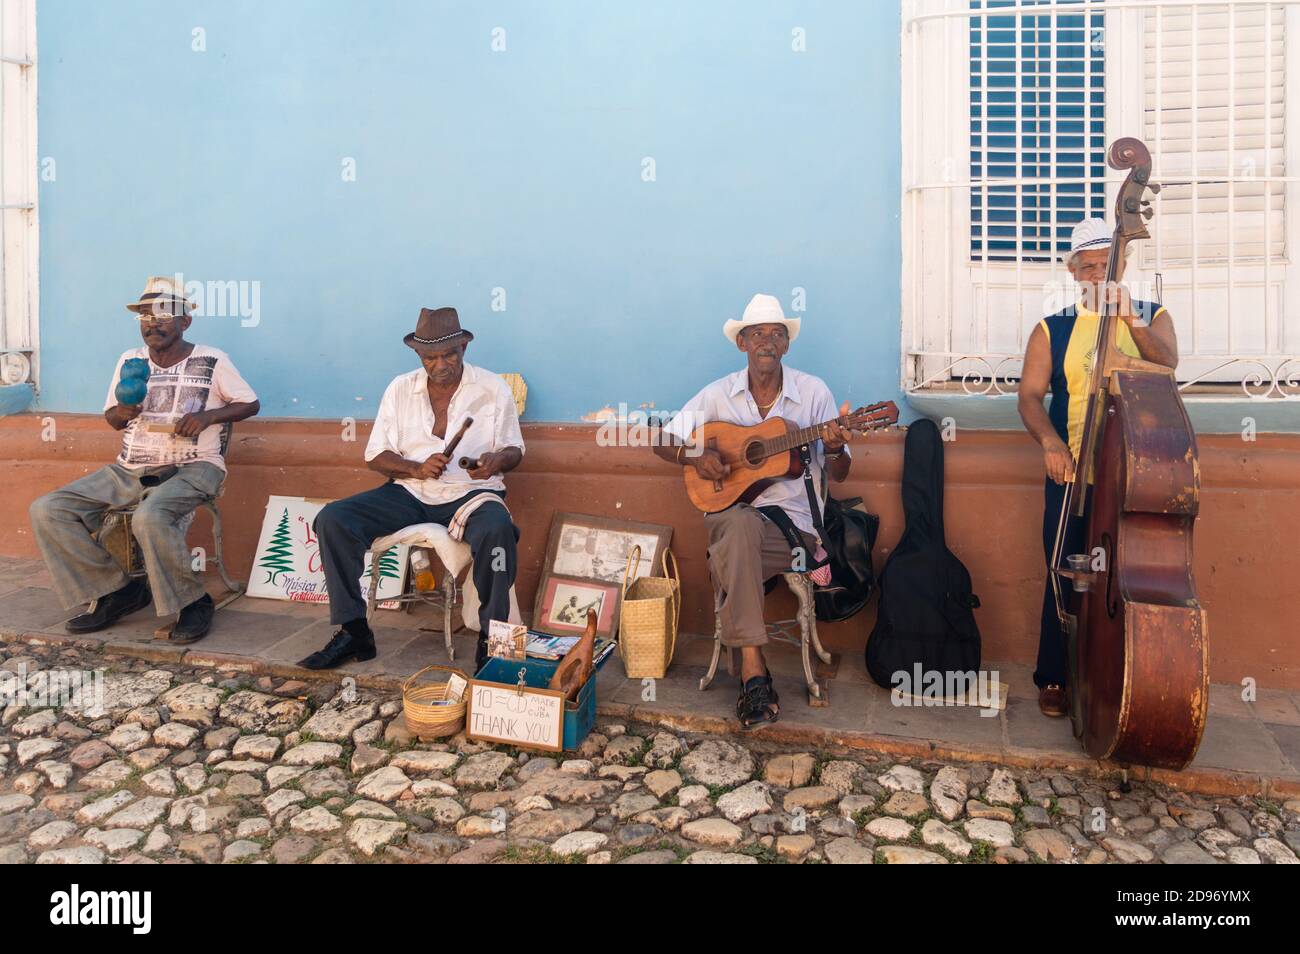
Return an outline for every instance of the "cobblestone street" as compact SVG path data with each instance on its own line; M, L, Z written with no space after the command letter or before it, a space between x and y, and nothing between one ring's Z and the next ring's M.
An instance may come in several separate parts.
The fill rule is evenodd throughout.
M1073 773L1042 774L987 764L897 759L863 750L815 751L764 745L761 735L742 738L677 733L603 719L578 752L552 758L456 739L424 744L406 732L398 693L358 689L353 681L312 682L153 662L125 655L12 641L0 647L7 684L41 685L49 671L104 670L102 710L87 696L57 708L5 707L0 732L0 863L256 863L443 862L712 863L1295 863L1300 845L1300 801L1193 796L1152 784Z

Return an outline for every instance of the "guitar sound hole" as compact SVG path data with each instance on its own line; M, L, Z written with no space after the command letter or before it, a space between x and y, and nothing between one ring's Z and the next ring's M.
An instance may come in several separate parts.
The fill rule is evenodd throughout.
M746 462L751 466L756 466L760 464L763 459L762 448L762 442L757 440L747 443L744 449L743 456Z

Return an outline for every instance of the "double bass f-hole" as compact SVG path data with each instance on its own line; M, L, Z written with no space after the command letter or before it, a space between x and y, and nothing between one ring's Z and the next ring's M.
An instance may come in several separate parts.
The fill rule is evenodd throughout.
M1114 542L1109 533L1102 533L1099 544L1103 552L1104 570L1106 578L1105 603L1109 617L1113 619L1119 611L1119 605L1115 588L1115 574L1110 572L1113 562Z

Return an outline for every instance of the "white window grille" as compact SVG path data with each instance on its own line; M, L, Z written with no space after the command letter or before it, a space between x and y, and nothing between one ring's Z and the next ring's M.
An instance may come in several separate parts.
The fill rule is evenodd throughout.
M0 385L36 381L38 336L38 259L35 0L0 0L0 211Z
M1230 382L1253 397L1300 397L1300 276L1292 272L1300 224L1298 135L1286 136L1300 95L1300 0L903 0L903 387L998 393L1014 390L1026 341L1038 319L1072 302L1076 291L1060 259L1075 221L1099 213L1109 220L1122 175L1104 166L1105 147L1119 136L1138 135L1152 148L1158 194L1150 241L1137 244L1124 278L1138 298L1160 297L1174 317L1182 353L1177 375L1185 391L1214 390Z

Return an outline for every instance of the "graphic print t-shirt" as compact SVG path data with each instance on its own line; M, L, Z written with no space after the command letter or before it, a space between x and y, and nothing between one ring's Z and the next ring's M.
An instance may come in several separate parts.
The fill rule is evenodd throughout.
M252 403L257 396L223 351L204 345L196 345L190 355L168 368L159 367L149 359L148 349L143 346L123 353L118 361L107 394L105 410L118 404L114 393L125 361L132 358L149 360L150 372L142 413L124 429L122 448L116 463L133 469L208 461L224 470L223 425L210 425L195 438L182 437L173 432L174 424L187 414L225 406L232 403Z

